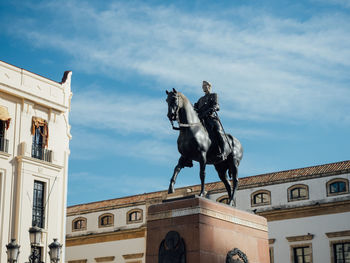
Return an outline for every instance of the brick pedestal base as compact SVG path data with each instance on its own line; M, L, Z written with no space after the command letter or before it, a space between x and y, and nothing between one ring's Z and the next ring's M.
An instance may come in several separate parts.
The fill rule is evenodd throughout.
M267 227L267 222L265 218L236 209L227 205L222 204L200 197L191 197L193 198L172 201L156 205L150 206L148 210L146 255L146 263L158 263L158 255L160 246L166 235L170 231L176 231L183 238L186 249L186 263L224 263L228 252L237 248L247 256L249 263L269 263L269 249Z

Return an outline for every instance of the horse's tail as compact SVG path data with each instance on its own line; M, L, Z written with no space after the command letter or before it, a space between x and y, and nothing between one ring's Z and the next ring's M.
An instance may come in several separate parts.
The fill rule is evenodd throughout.
M233 152L233 156L236 167L238 167L241 160L243 156L243 148L239 140L230 134L227 134L227 135L230 139L231 144L230 146Z

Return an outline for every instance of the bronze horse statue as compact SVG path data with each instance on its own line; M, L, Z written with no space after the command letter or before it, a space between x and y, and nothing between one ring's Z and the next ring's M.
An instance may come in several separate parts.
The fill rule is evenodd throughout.
M243 155L243 149L240 142L230 134L226 134L226 140L224 152L227 157L223 160L217 157L218 148L214 140L212 141L206 129L201 122L197 114L192 105L185 95L173 89L172 91L166 91L167 95L168 111L167 115L174 129L179 130L179 136L177 142L178 150L181 155L179 159L178 163L175 167L169 186L168 193L173 193L177 176L183 167L193 167L192 160L199 162L200 166L200 173L201 187L200 196L205 196L205 169L207 164L212 164L214 165L219 177L224 184L228 194L228 204L233 205L236 191L238 186L238 167ZM227 177L227 171L230 178L232 178L232 187ZM178 121L179 127L174 127L173 122Z

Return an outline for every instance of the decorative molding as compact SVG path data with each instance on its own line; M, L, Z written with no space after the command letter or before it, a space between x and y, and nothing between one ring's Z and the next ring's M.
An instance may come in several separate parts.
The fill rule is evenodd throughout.
M289 242L293 242L302 241L312 240L314 236L313 234L308 233L307 235L303 235L297 236L286 237L286 238Z
M29 163L34 165L38 165L39 164L48 169L55 170L53 171L58 171L58 172L62 170L63 166L58 165L54 164L38 159L30 157L24 156L16 156L15 158L19 161Z
M350 230L344 230L346 231L331 232L325 233L328 238L342 237L349 236L350 236Z
M226 257L226 261L224 262L229 263L241 262L244 263L249 263L248 259L245 253L240 250L241 249L235 248L234 249L228 252Z
M4 152L0 151L0 158L3 159L8 160L11 155L11 154Z
M116 256L108 256L106 257L101 257L95 258L95 261L98 262L107 262L114 261L115 257Z
M200 207L195 207L180 209L176 209L159 213L151 214L148 215L148 221L152 221L162 219L172 218L176 217L200 214L208 216L225 221L256 229L267 232L267 226L248 221L231 215L232 214L228 214L209 209Z
M275 238L271 238L270 240L269 238L269 243L270 245L275 243L276 238L275 240Z
M136 253L134 254L128 254L122 255L125 260L134 259L138 259L143 257L144 255L144 253Z
M330 214L350 212L350 200L345 200L347 201L333 202L323 204L306 206L293 208L276 210L276 209L261 212L257 212L257 214L266 218L268 222L273 221L284 220L289 219L300 218Z
M133 229L114 232L100 233L83 235L79 236L70 237L66 237L66 247L91 244L114 241L131 239L138 238L144 238L146 235L146 229L147 228L143 227L141 228Z
M87 259L81 259L79 260L69 260L68 263L87 263Z

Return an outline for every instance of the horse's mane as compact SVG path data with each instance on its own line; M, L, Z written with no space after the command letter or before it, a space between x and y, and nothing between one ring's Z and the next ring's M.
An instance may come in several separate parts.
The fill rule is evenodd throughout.
M190 103L192 105L190 101L188 99L183 93L179 92L178 91L178 95L184 100L184 102Z

